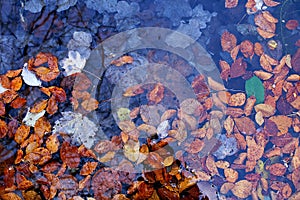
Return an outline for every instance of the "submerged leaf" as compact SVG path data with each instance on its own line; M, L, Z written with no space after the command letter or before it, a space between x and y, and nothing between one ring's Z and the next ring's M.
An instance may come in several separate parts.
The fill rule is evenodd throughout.
M256 104L263 103L265 96L264 87L261 80L258 77L254 76L253 77L247 80L245 84L245 86L246 92L248 97L253 96L255 96L256 100Z

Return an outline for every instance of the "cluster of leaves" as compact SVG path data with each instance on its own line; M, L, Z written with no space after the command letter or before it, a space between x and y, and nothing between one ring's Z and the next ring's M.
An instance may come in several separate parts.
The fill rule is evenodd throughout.
M221 91L216 94L215 105L224 110L224 104L230 106L225 109L227 116L224 125L228 137L232 136L237 139L240 152L238 156L224 171L226 182L221 186L220 191L223 194L227 194L231 191L237 198L245 198L249 197L263 199L267 196L278 199L299 199L299 187L298 178L299 164L298 160L299 142L298 136L300 124L299 117L300 101L299 50L292 56L288 54L283 56L279 61L267 53L276 49L278 44L272 40L268 44L269 51L268 51L258 42L253 44L250 40L245 40L238 44L235 36L227 31L222 34L221 43L222 49L230 54L233 61L231 64L225 61L221 60L219 64L221 68L221 78L226 81L232 79L241 77L246 80L245 85L246 95L242 92L232 94L228 92ZM255 23L257 26L257 32L264 38L272 38L275 34L275 25L278 20L271 15L268 11L257 11L255 6L258 1L248 1L246 7L255 11ZM248 63L258 56L260 69L250 73ZM292 31L298 23L294 20L287 23L286 28ZM267 6L275 6L280 4L272 1L263 1ZM239 181L239 173L246 175ZM272 148L266 148L271 144Z

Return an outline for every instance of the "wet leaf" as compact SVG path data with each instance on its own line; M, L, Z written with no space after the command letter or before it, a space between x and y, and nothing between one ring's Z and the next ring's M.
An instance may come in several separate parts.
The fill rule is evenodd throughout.
M66 94L64 90L65 89L59 88L61 87L52 86L48 88L50 89L49 90L55 98L56 101L58 102L62 102L66 101Z
M280 132L279 131L278 136L283 135L287 133L289 128L292 124L292 119L286 116L282 115L276 115L278 116L273 116L269 118L272 121L276 124Z
M161 83L157 83L154 88L148 95L148 99L156 104L157 104L162 101L162 100L164 96L164 87Z
M228 104L231 106L241 106L245 103L246 99L246 95L243 93L237 93L232 95L231 94Z
M110 63L118 67L123 66L125 64L129 64L133 63L133 58L130 56L121 56L123 57L118 58L120 59L114 60Z
M81 104L84 109L89 112L90 112L97 109L99 104L99 103L96 99L92 98L89 99L85 100L81 103Z
M19 173L17 173L16 176L16 181L18 188L18 189L22 190L26 190L32 187L33 185L33 183L27 179L26 178L25 176L24 176Z
M206 159L206 163L205 161L206 166L209 171L211 176L218 175L219 175L219 174L215 161L213 156L209 155Z
M242 180L237 182L236 182L234 186L231 190L234 195L239 198L246 198L251 194L252 188L252 183L246 180Z
M55 96L51 96L47 103L47 107L46 110L48 114L52 115L56 113L58 109L57 102Z
M20 144L28 137L30 131L30 127L25 125L21 125L17 130L15 134L15 137L14 138L17 143Z
M247 135L251 135L255 133L256 131L255 125L253 121L249 118L247 117L244 117L240 118L234 118L235 123L240 132Z
M12 192L8 192L10 193L5 193L0 195L1 199L4 200L22 200L22 198L16 194Z
M12 90L17 91L21 89L23 82L21 77L18 77L14 78L11 82L11 88Z
M9 78L13 78L17 76L21 73L22 69L17 69L19 70L8 70L5 75Z
M254 46L252 42L248 40L243 40L245 41L241 42L240 47L241 52L243 53L244 57L248 58L252 58L254 54Z
M140 145L138 141L137 142L132 140L128 140L126 144L124 144L123 150L125 157L129 159L130 161L134 162L138 160L140 152L139 153Z
M52 154L57 152L59 148L60 143L58 139L56 134L52 134L54 135L50 135L47 139L46 142L46 146L47 148Z
M230 77L232 78L236 78L242 76L246 73L247 63L242 59L244 58L239 58L231 65L230 72Z
M196 153L200 152L203 149L204 145L205 145L203 141L199 139L197 139L193 140L190 144L186 144L187 146L187 148L185 150L189 153Z
M12 102L18 95L18 93L17 93L13 90L8 90L4 91L4 92L0 94L0 98L2 98L3 102L7 104Z
M226 0L225 3L225 8L233 8L237 6L238 4L238 0Z
M6 114L5 108L5 104L1 101L0 102L0 116L2 116Z
M10 105L11 107L17 109L23 107L26 103L26 98L18 97L12 101Z
M137 96L135 95L142 94L144 92L144 88L143 90L142 85L138 84L139 85L135 85L128 88L126 90L123 94L123 96L128 97Z
M63 162L67 164L70 168L76 168L79 164L80 160L80 156L78 152L78 148L76 146L72 146L67 142L63 142L63 144L61 146L60 152L60 156Z
M256 102L256 98L253 96L249 96L251 97L247 98L246 104L244 108L244 112L246 116L247 116L251 115L253 108Z
M51 131L51 126L50 122L45 118L47 117L42 117L38 119L35 124L34 128L34 132L41 138L43 137L45 133L47 133Z
M257 41L254 45L254 51L257 56L261 56L264 52L263 46L259 43Z
M236 46L237 42L237 40L235 36L227 31L224 31L221 37L221 44L223 51L225 51L229 52ZM231 2L235 2L235 0L231 0L233 1L229 1Z
M258 104L263 102L265 97L264 91L264 87L261 81L258 77L254 76L253 77L247 80L245 84L246 93L248 98L251 96L255 96L256 100L257 105Z
M3 138L7 135L8 129L6 122L0 119L0 138Z
M276 1L270 0L263 0L265 4L269 7L274 7L280 4L281 3Z
M31 113L38 113L44 110L47 106L48 100L44 99L46 100L43 100L36 102L30 110Z
M279 176L283 176L286 172L287 168L282 164L280 163L276 163L271 165L268 167L268 169L272 175Z
M274 75L271 73L260 70L258 71L254 71L254 74L259 78L262 80L267 80L269 79Z
M225 168L227 169L224 169L224 174L227 181L233 183L238 179L238 175L239 175L237 171L233 169L229 168Z
M80 172L81 173L79 174L84 176L92 174L93 172L96 168L98 164L97 162L88 162L84 164Z
M288 20L285 26L286 26L287 29L291 30L295 30L299 25L298 21L296 20Z
M249 161L255 161L259 160L262 156L264 152L264 147L257 144L255 140L251 137L250 136L246 136L246 140L248 148L247 149L247 157ZM254 162L254 166L256 165Z

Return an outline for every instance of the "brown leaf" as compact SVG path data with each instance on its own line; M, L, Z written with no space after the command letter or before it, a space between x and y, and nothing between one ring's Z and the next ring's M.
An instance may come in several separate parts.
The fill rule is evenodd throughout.
M272 72L273 70L271 65L267 59L266 54L262 54L260 58L260 64L264 70L269 71L267 72Z
M32 187L33 185L33 183L31 181L27 180L25 176L24 176L19 173L17 173L16 176L16 181L18 188L18 189L22 190L26 190Z
M240 49L240 45L238 45L232 49L230 53L231 57L233 60L234 62L236 59Z
M244 57L248 58L252 58L254 54L254 47L252 42L248 40L243 40L245 41L241 42L240 47L241 52L243 53Z
M223 51L225 51L229 52L236 46L237 42L237 40L235 36L227 31L224 31L221 37L221 44ZM233 2L236 0L231 1Z
M236 78L241 76L245 74L246 72L247 64L242 58L238 58L231 66L230 71L230 77L232 78Z
M48 100L44 99L46 100L43 100L36 102L32 108L30 110L31 113L38 113L44 110L47 106Z
M264 152L264 147L261 146L257 144L253 138L249 136L246 136L246 140L248 148L247 151L247 157L249 161L255 161L259 160L262 156ZM254 164L255 167L256 163L256 161Z
M41 138L43 138L43 137L46 132L50 132L51 130L51 125L49 121L48 121L46 117L42 117L38 119L35 124L34 128L34 132Z
M195 139L195 140L190 143L191 144L187 144L186 143L187 147L185 150L189 153L193 153L192 154L200 152L203 149L204 145L205 145L203 141L199 139Z
M225 8L233 8L237 6L238 4L238 0L226 0L225 3Z
M264 52L263 46L259 43L257 41L254 45L254 51L257 56L261 56Z
M121 56L123 57L118 58L120 59L114 60L110 63L118 67L123 66L125 64L129 64L133 63L133 58L130 56Z
M9 89L10 89L11 85L9 78L5 75L0 75L0 83L4 88Z
M76 168L79 164L80 160L80 156L78 152L78 148L76 146L72 146L67 142L63 142L63 144L61 146L60 152L60 156L63 162L67 164L70 168Z
M246 104L244 108L244 112L246 116L249 116L251 114L256 101L256 98L253 96L251 96L247 99Z
M246 180L242 180L237 182L236 182L234 186L231 190L234 195L239 198L246 198L251 194L252 188L252 183Z
M0 195L1 199L4 200L22 200L22 198L16 194L12 192L8 192L10 193L5 193Z
M269 73L262 70L258 70L260 71L254 71L254 74L259 78L263 80L267 80L269 79L274 75L271 73Z
M30 130L30 127L25 125L21 125L17 130L15 134L14 139L18 144L21 144L26 139L29 134Z
M97 109L99 104L99 103L96 99L92 98L85 100L81 103L81 105L86 111L90 112Z
M258 112L260 111L261 113L262 111L263 117L269 117L275 114L276 111L275 107L272 106L268 104L259 104L255 106L254 107L255 111Z
M205 164L210 173L211 176L218 175L219 173L217 168L216 165L215 161L213 156L209 155L206 160Z
M294 71L298 73L300 73L300 48L298 48L296 53L292 56L291 64Z
M280 4L280 2L278 2L271 0L263 0L264 3L269 7L274 7Z
M82 91L88 89L91 85L92 83L88 77L83 73L77 73L73 75L76 77L74 81L73 89L75 90Z
M59 148L60 143L58 139L56 134L53 134L49 136L46 141L46 146L47 148L52 154L57 152Z
M49 90L55 98L56 101L58 102L62 102L66 101L66 94L64 90L65 89L59 88L61 87L52 86L48 88L50 89Z
M0 119L0 138L3 138L7 135L8 129L6 122Z
M80 172L81 173L79 174L84 176L92 174L93 172L96 168L98 164L97 162L88 162L84 164Z
M269 11L263 11L262 14L263 16L268 22L273 23L278 23L278 19L277 19L274 17L273 17Z
M298 21L294 19L290 19L290 20L286 22L285 27L290 30L295 30L299 25Z
M292 119L286 116L282 115L276 115L278 116L273 116L269 118L271 121L275 122L275 123L277 126L280 132L279 131L278 136L283 135L287 133L289 128L292 124Z
M275 33L272 33L264 30L258 27L257 26L257 31L259 34L261 36L265 39L271 38L275 36Z
M123 96L127 97L131 97L135 96L139 94L142 94L144 92L144 88L143 90L142 85L138 84L139 85L135 85L128 88L126 90L123 94Z
M247 135L251 135L255 133L256 131L255 125L253 121L249 118L247 117L244 117L240 118L234 118L235 123L240 132Z
M27 102L26 98L18 97L12 101L10 105L11 107L17 109L23 107L26 103Z
M19 94L15 92L17 91L11 90L6 90L6 91L0 94L0 98L2 98L3 102L7 104L13 101L18 95Z
M5 108L5 104L1 101L0 102L0 116L2 116L6 114Z
M272 175L279 176L283 176L286 172L287 168L282 164L280 163L276 163L271 165L268 167L268 169Z
M219 63L220 66L222 70L220 76L222 79L227 81L228 78L230 73L230 65L225 61L220 60Z
M55 114L57 112L58 108L55 96L51 96L49 100L47 105L46 112L51 115Z
M162 100L164 96L164 87L161 83L157 83L154 88L148 95L148 99L156 104L157 104L162 101Z

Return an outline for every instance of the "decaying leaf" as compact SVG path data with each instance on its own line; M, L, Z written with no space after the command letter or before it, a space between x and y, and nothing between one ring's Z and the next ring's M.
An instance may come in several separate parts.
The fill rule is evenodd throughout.
M79 164L80 160L80 156L78 152L78 148L75 146L70 145L68 142L63 142L63 143L60 150L60 156L63 162L67 164L70 168L76 168Z
M138 141L128 140L126 144L124 144L123 150L125 157L129 159L130 161L134 162L138 160L140 152L139 153L140 145Z
M120 59L114 60L110 63L118 67L123 66L125 64L129 64L133 63L133 58L130 56L121 56L123 57L118 58Z
M246 99L246 95L243 93L237 93L232 95L231 94L228 104L231 106L241 106L245 103Z
M254 46L252 42L248 40L243 40L245 41L241 42L240 47L241 52L243 53L244 57L248 58L252 58L254 54Z
M269 118L271 121L275 122L275 123L277 126L280 132L279 131L278 136L282 135L287 133L289 128L292 124L292 119L286 116L282 115L276 115L278 116L273 116Z
M227 181L233 183L238 179L238 172L235 170L230 168L226 168L225 170L224 168L224 174Z
M250 135L254 134L256 131L255 125L253 121L249 118L247 117L243 117L241 118L235 118L234 120L236 125L240 132L245 134Z
M273 164L267 168L270 172L272 174L276 176L283 176L285 173L287 169L283 164L279 163L274 163L276 164Z

